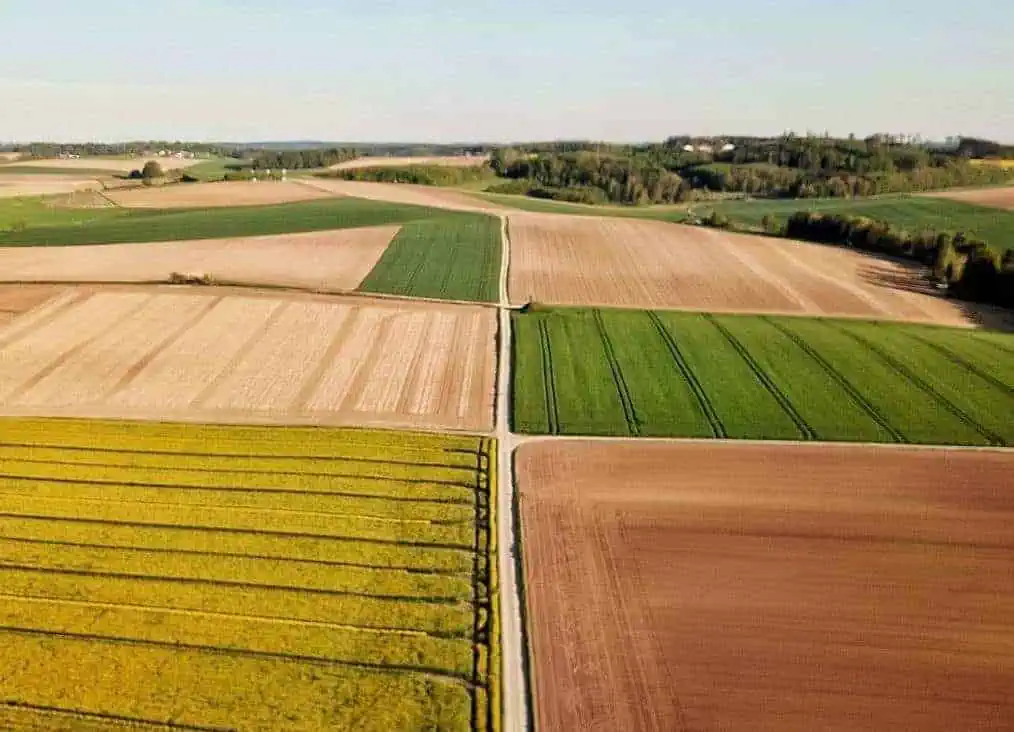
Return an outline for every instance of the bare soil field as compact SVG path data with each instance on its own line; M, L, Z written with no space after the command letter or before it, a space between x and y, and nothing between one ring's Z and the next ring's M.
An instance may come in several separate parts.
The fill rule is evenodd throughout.
M9 198L27 196L40 196L70 193L76 191L89 189L94 190L103 188L102 183L93 178L85 178L76 176L16 174L5 174L0 166L0 198Z
M66 288L0 329L0 413L11 415L96 417L216 422L350 425L488 431L492 424L495 312L487 308L359 298L285 297L263 293L217 293L193 288L96 288Z
M375 266L400 227L381 226L340 230L266 236L132 244L112 244L59 247L18 247L0 248L0 280L32 282L141 282L166 281L172 272L209 275L219 280L265 285L277 285L335 290L354 290Z
M105 170L115 173L128 173L134 170L141 170L148 161L156 161L164 171L183 169L199 163L201 159L183 159L156 157L121 158L115 157L82 157L71 159L34 159L21 161L26 165L30 165L34 168L45 168L65 170L72 174L75 170Z
M22 154L17 152L0 152L0 161L7 162L11 162L16 161L20 159Z
M509 215L513 251L509 286L511 303L540 302L551 304L690 309L718 312L746 312L848 316L918 321L957 325L969 322L964 307L933 294L913 266L839 248L660 222L526 213Z
M556 442L525 444L517 455L537 723L541 730L843 730L847 729L986 730L1014 728L1014 504L1014 453L835 446Z
M491 213L500 213L510 210L454 190L436 187L405 184L365 182L323 178L315 178L305 180L306 185L311 186L332 195L340 195L373 200L416 205L452 210Z
M402 167L415 165L424 166L475 167L486 164L489 160L488 156L419 156L415 157L365 157L347 161L330 166L329 169L338 170L384 167Z
M1014 210L1014 187L993 188L960 190L947 191L923 194L924 196L945 198L961 202L1010 210Z
M130 208L155 208L160 209L266 205L324 198L332 196L321 189L295 182L271 182L231 181L227 182L192 183L136 188L111 192L107 196L118 205Z

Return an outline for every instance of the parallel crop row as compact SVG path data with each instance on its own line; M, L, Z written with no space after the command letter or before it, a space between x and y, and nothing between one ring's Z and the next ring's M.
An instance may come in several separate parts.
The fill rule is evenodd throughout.
M1014 445L1014 336L926 326L819 319L708 315L688 313L554 309L516 315L514 424L517 430L540 433L630 435L986 445Z
M54 725L63 715L200 729L272 727L284 712L287 726L310 729L353 729L364 718L387 727L485 730L497 727L499 696L497 646L493 447L491 439L342 430L271 429L34 420L0 420L0 639L5 649L5 673L0 681L0 722L49 717ZM116 662L117 674L94 673L93 656ZM202 674L201 691L184 689L178 675ZM56 678L67 669L90 683L70 687ZM284 680L291 688L277 698L263 680ZM126 694L114 694L113 677L135 684ZM154 663L162 670L162 681L147 672Z

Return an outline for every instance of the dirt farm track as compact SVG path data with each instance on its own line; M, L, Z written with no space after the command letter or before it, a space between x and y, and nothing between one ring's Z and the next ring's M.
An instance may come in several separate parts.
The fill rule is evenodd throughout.
M540 730L813 730L836 729L994 730L1014 727L1014 574L1014 492L1010 491L1014 453L829 446L627 443L544 441L521 446L517 459L537 723Z
M345 424L483 431L491 430L494 363L494 313L490 309L355 298L283 297L160 288L87 289L67 287L6 324L0 331L0 414L123 418L238 423ZM25 295L27 306L38 300L37 292Z

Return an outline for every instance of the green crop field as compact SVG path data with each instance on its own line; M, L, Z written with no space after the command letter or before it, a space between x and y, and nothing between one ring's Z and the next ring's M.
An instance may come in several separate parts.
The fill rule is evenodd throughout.
M4 648L0 688L0 728L97 728L103 723L187 729L499 730L499 664L494 521L494 446L491 439L345 429L224 427L37 419L0 421L0 644Z
M783 222L795 211L808 210L868 217L914 233L926 230L941 232L963 232L970 237L980 238L997 250L1014 249L1014 212L939 198L911 196L886 196L878 198L858 199L763 200L744 201L732 200L715 203L700 203L693 207L700 215L716 209L738 225L761 228L761 219L768 214Z
M359 287L362 291L391 293L421 297L482 301L496 301L501 254L500 222L497 218L480 214L452 214L430 220L407 223L392 242L379 262Z
M268 235L393 224L448 216L447 212L418 206L395 204L352 198L334 198L256 207L230 207L202 209L168 210L134 209L127 211L114 208L115 214L98 216L84 224L70 224L62 220L47 226L45 220L34 226L30 225L23 231L0 231L0 246L63 246L87 244L129 243Z
M928 326L823 319L560 308L515 315L514 427L517 431L535 433L845 441L1014 446L1014 335Z
M28 197L15 197L11 198L0 198L0 239L15 240L26 235L30 229L63 227L72 228L86 226L131 215L129 210L118 208L76 208L58 205L54 198Z

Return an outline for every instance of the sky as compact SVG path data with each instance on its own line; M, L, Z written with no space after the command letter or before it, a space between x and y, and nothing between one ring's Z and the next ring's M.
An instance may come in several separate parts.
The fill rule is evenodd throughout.
M959 134L1014 142L1014 3L1007 0L719 0L705 3L676 0L205 0L0 0L0 142L157 139L230 141L287 140L455 142L576 139L642 142L679 134L874 133L920 134L933 139Z

